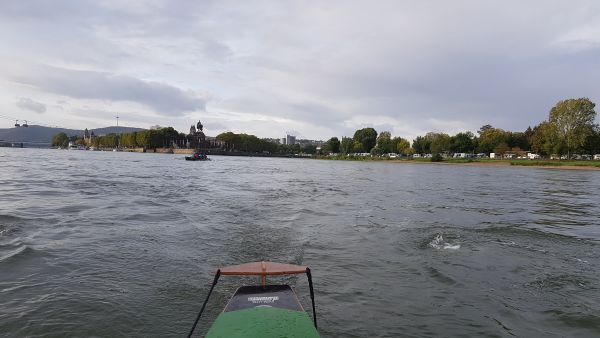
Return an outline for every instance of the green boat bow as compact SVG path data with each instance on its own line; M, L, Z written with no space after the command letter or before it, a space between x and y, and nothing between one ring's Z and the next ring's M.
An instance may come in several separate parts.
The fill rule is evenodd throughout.
M221 313L217 318L205 338L246 338L250 337L279 338L283 337L290 338L318 338L319 335L306 312L269 307L258 307L254 308Z
M223 311L214 322L206 336L208 338L296 338L319 338L316 326L316 317L311 274L309 267L267 262L254 262L235 266L225 267L217 270L212 286L188 337L191 337L209 298L221 275L227 275L246 276L250 275L261 276L262 285L246 286L239 287L231 298ZM266 277L272 275L289 275L292 274L306 274L308 278L313 312L313 322L305 311L299 301L293 289L288 285L266 285Z

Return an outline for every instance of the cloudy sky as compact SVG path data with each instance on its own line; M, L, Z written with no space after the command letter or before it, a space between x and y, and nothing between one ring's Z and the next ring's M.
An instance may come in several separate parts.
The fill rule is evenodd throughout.
M354 129L369 126L408 138L430 131L454 132L477 129L485 124L518 131L545 119L550 108L561 98L586 97L600 103L600 2L595 0L465 1L251 1L172 1L2 0L0 6L0 129L13 126L9 116L48 125L82 129L114 125L118 114L120 125L147 127L153 125L172 126L183 132L200 118L211 136L226 131L253 133L261 137L280 137L291 131L301 137L322 139L353 134Z

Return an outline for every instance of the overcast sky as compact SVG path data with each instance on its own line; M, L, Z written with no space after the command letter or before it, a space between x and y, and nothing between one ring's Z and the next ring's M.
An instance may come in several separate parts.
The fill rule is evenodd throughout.
M114 125L118 114L119 124L146 128L152 125L172 126L183 132L200 119L213 136L223 131L246 132L262 137L281 137L290 131L304 138L326 139L332 136L351 136L354 130L368 125L409 139L429 131L457 132L477 129L485 123L509 130L522 130L545 119L550 108L560 99L585 96L600 102L600 1L511 1L507 0L491 1L322 1L166 1L4 0L0 2L0 115L46 124L80 129ZM0 128L11 127L15 122L2 117Z

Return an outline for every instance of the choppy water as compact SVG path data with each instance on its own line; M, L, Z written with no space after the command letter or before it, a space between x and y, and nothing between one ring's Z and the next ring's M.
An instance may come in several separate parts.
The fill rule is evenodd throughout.
M321 336L327 337L600 337L600 196L600 172L522 168L493 168L257 158L215 157L213 162L187 162L177 155L140 154L0 148L0 336L65 337L180 337L186 335L203 300L217 266L265 259L309 265L313 270ZM201 320L200 333L205 331L241 280L223 277L209 306L207 316ZM305 305L309 304L306 280L290 278Z

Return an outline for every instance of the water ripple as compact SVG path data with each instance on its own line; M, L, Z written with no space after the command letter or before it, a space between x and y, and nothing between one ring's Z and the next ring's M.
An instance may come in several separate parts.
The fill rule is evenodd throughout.
M152 337L179 337L187 333L218 266L257 260L271 260L309 265L313 272L320 332L323 337L434 337L443 336L594 337L599 335L600 291L600 227L597 221L600 181L598 172L553 171L532 169L496 168L260 158L214 157L212 162L189 163L180 155L62 151L0 148L0 332L9 336L64 337L103 336ZM222 278L199 326L199 334L205 333L238 285L257 282L255 278ZM292 283L305 307L310 303L307 281L302 277L274 278L269 281Z

